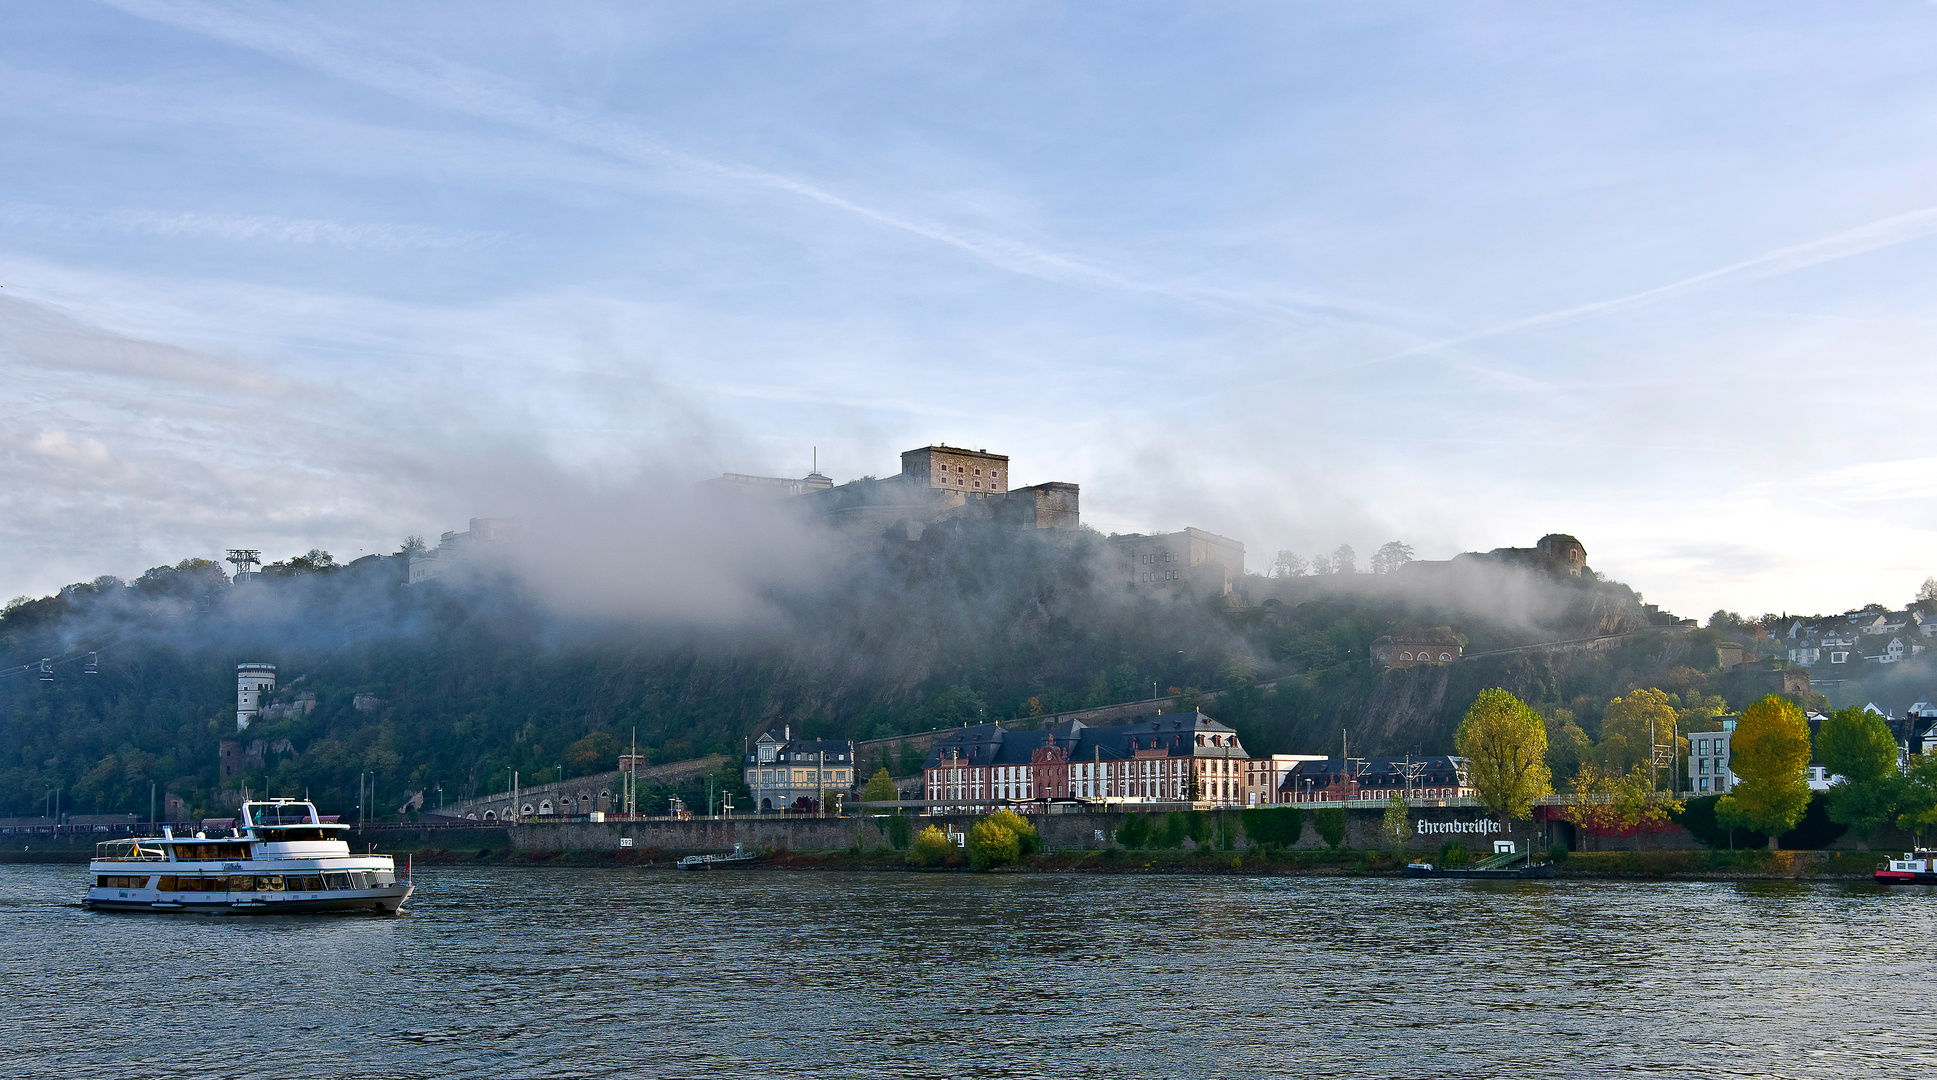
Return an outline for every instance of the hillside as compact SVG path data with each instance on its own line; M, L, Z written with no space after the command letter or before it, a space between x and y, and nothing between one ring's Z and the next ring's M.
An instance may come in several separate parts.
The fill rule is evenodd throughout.
M579 617L561 613L530 578L509 572L406 586L403 558L367 559L339 568L323 557L292 560L238 586L205 562L158 568L130 584L107 579L9 606L0 618L0 663L22 665L99 650L99 674L60 662L50 683L22 670L0 680L0 810L35 814L57 787L68 812L146 811L152 783L199 811L218 804L217 742L234 736L234 663L255 660L279 665L279 702L314 694L313 710L257 722L242 741L262 747L243 780L254 790L307 792L347 810L363 773L372 774L386 813L415 790L456 798L502 787L515 769L527 783L606 770L632 737L653 762L741 751L745 739L783 723L815 736L878 738L984 719L1009 719L1196 690L1227 690L1217 709L1256 752L1311 752L1335 746L1342 727L1353 731L1354 749L1445 751L1458 716L1480 688L1502 684L1534 702L1571 709L1591 734L1605 699L1632 684L1722 688L1712 634L1635 634L1604 652L1500 655L1442 668L1375 671L1367 650L1379 635L1444 626L1465 639L1468 653L1638 629L1645 624L1636 595L1623 585L1500 568L1477 578L1424 585L1372 574L1248 582L1247 597L1149 598L1108 577L1104 539L1088 531L1056 534L969 525L930 529L920 541L837 555L791 585L763 585L757 614L732 619Z

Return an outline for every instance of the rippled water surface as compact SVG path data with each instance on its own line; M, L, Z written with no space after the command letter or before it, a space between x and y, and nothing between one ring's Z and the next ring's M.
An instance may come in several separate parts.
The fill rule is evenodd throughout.
M1913 1075L1936 1060L1937 891L1780 883L1686 884L798 873L746 870L700 875L637 869L422 868L409 917L223 917L89 913L71 905L83 882L81 867L3 866L0 871L7 1075L255 1077L918 1077L1579 1076L1610 1072L1706 1076Z

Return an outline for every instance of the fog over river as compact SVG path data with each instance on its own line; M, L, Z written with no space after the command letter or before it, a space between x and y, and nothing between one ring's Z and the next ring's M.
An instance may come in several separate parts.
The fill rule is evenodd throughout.
M1932 1002L1937 890L1795 883L1514 882L782 872L423 867L408 917L226 918L89 913L75 906L85 875L80 866L0 866L8 1075L242 1077L929 1077L1578 1076L1619 1072L1712 1077L1910 1075L1937 1059L1937 1006Z

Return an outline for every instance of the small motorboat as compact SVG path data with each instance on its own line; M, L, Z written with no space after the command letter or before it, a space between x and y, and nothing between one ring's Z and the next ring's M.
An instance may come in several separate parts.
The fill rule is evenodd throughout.
M1553 863L1533 864L1530 851L1516 851L1512 843L1503 841L1497 845L1495 854L1470 866L1448 867L1422 861L1411 862L1403 870L1404 877L1499 879L1518 879L1551 878L1554 873Z
M719 866L750 862L757 858L756 854L745 851L743 845L736 844L730 853L686 856L678 860L675 865L678 870L710 870Z
M1873 876L1879 883L1904 883L1937 884L1937 851L1918 850L1879 864Z

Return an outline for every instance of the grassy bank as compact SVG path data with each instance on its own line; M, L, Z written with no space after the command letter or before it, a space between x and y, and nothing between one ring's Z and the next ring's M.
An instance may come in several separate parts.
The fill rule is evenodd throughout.
M1340 850L1254 851L1116 850L1038 853L998 872L1027 873L1168 874L1261 876L1399 876L1405 863L1421 856L1412 852ZM1556 878L1628 880L1868 879L1882 856L1877 853L1755 850L1737 850L1573 853L1556 866ZM522 850L506 846L464 848L380 847L381 852L425 866L488 865L586 867L668 867L684 853L656 849ZM969 872L959 854L942 867L909 867L904 852L890 849L771 852L754 865L771 869L919 872ZM0 851L0 863L83 864L92 850Z

